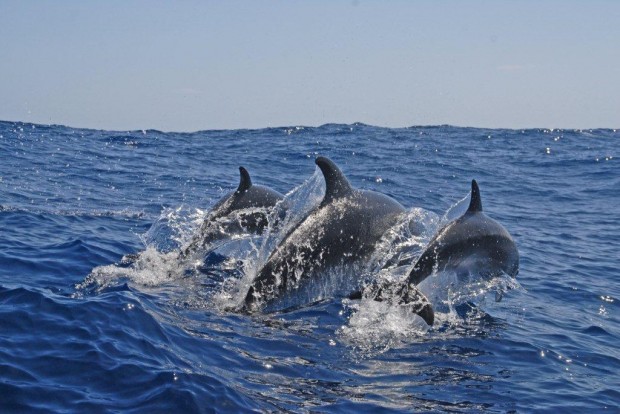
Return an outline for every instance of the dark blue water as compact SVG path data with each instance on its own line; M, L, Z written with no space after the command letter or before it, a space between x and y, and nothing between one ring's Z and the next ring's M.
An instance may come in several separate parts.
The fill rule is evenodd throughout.
M248 411L343 412L619 412L620 398L620 168L618 154L620 130L490 130L442 126L389 129L359 124L182 133L150 131L118 132L0 122L0 412L244 412ZM449 209L468 196L470 179L478 179L486 213L503 224L514 236L522 257L518 283L503 288L503 300L494 301L496 287L446 287L440 275L425 289L440 302L436 325L429 331L405 316L375 303L356 303L340 298L330 298L272 314L243 315L226 310L256 266L261 238L242 238L205 255L202 262L182 268L169 256L193 235L209 206L238 184L238 165L247 167L255 181L301 199L315 200L323 189L313 161L318 154L332 157L355 186L388 194L407 207L430 230ZM141 252L137 263L121 264L124 255Z

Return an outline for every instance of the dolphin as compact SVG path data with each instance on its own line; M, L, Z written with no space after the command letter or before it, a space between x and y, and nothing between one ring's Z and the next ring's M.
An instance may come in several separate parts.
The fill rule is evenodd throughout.
M444 226L431 240L410 271L405 282L399 282L396 286L387 284L373 285L364 292L364 296L373 298L378 301L386 300L394 295L398 298L398 304L406 304L420 300L419 293L416 287L434 272L450 270L460 273L469 272L470 269L482 269L484 274L494 276L503 272L515 278L519 269L519 254L513 239L506 229L499 223L483 213L480 191L476 181L472 179L471 190L471 199L467 211L460 217Z
M314 209L293 229L284 238L272 252L263 266L258 271L244 299L243 309L249 311L256 309L260 305L268 304L285 295L300 289L315 281L316 276L338 266L352 265L370 257L377 243L385 232L399 221L406 211L402 205L390 197L377 192L353 188L347 179L334 162L325 157L318 157L315 161L324 176L326 187L324 198L318 207ZM427 300L417 311L428 321L433 312Z
M185 248L180 253L181 257L185 257L190 253L210 243L224 238L236 233L246 233L261 234L268 225L268 216L275 206L283 200L284 196L280 193L267 187L259 185L253 185L249 172L243 166L239 167L240 175L240 181L237 189L227 194L214 205L198 232ZM281 214L286 207L282 206Z
M454 270L458 272L467 271L472 268L483 269L486 274L494 275L503 272L515 278L519 270L519 254L513 239L507 230L499 223L483 213L482 204L479 187L476 180L472 180L470 205L465 213L457 219L449 223L438 232L429 243L408 275L408 283L419 284L435 271Z

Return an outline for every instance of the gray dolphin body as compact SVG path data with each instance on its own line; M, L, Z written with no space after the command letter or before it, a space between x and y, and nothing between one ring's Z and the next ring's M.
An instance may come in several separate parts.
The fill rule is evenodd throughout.
M472 180L471 199L468 209L462 216L446 225L434 236L418 259L410 272L406 281L393 285L373 285L363 294L378 301L387 300L391 297L396 296L399 304L409 304L420 300L420 292L415 287L435 271L441 271L450 270L458 272L467 272L471 269L483 269L485 274L494 275L504 272L513 277L517 275L519 267L519 254L516 246L511 236L503 226L483 213L479 188L477 182Z
M337 266L349 265L368 258L374 250L375 246L387 229L396 224L405 212L404 207L393 199L377 192L354 189L336 165L329 158L319 157L316 162L324 176L326 187L325 195L319 206L315 209L295 228L289 233L271 254L254 279L244 300L244 309L253 310L259 303L266 304L313 281L320 273ZM419 311L429 312L423 305Z
M239 167L240 175L240 182L237 189L227 194L214 205L201 227L199 231L189 244L181 252L181 256L186 256L193 251L210 243L229 236L232 234L244 232L258 234L262 233L268 223L268 214L284 197L281 193L264 186L253 185L250 175L244 167Z
M519 254L513 239L506 229L499 223L483 213L479 188L476 181L472 179L471 200L468 209L462 216L448 224L438 232L430 242L410 272L408 278L408 283L418 285L436 270L465 270L475 268L484 269L484 272L492 275L503 272L513 277L517 275L519 267Z

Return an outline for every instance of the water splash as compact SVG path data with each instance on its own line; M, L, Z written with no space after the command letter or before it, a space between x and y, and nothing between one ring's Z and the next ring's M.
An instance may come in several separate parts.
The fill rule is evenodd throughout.
M78 292L100 292L115 285L126 283L139 286L154 287L187 278L199 279L211 288L215 307L224 309L234 307L243 296L257 271L267 259L270 252L308 213L320 203L324 189L324 183L318 168L312 177L288 193L283 201L269 214L267 231L261 236L229 230L241 227L240 222L245 214L255 213L257 209L245 209L211 223L203 224L209 217L208 211L181 206L176 208L166 208L145 234L140 237L146 249L134 255L126 255L120 263L95 267L84 281L76 286ZM198 244L198 248L187 255L180 255L181 246L188 246L194 239L206 236L200 232L222 232L213 242ZM211 255L227 258L212 265L206 263ZM242 277L222 278L223 273L228 276L236 271ZM214 279L220 282L215 284L203 279Z
M394 349L409 343L413 340L420 340L428 333L429 327L422 319L412 314L409 310L399 306L395 306L387 302L378 302L371 299L363 299L359 301L343 300L343 314L349 314L347 322L338 329L336 333L340 341L355 349L360 356L367 357Z
M188 241L200 226L207 216L207 211L200 209L191 209L183 205L176 208L164 208L160 215L151 226L147 232L140 236L140 238L146 248L152 247L160 251L170 252L177 249Z
M207 224L223 234L216 241L200 244L190 255L180 255L180 251L203 233L209 216L208 211L183 207L167 208L141 238L146 247L144 251L128 257L121 263L94 268L83 283L76 286L78 293L96 293L127 283L140 289L176 285L176 295L171 302L183 307L212 308L221 311L238 307L257 273L268 259L272 251L319 205L325 190L324 181L318 167L310 178L289 192L268 216L268 226L263 235L235 232L225 233L248 211L243 211ZM366 298L359 301L343 300L343 314L348 315L346 323L336 331L343 341L371 353L395 347L445 327L467 323L468 316L459 311L461 304L472 303L481 308L492 302L487 297L493 294L499 302L506 290L520 287L517 281L506 276L485 279L476 268L465 276L447 272L435 273L418 287L432 303L436 313L436 327L430 328L406 307L397 305L392 301L379 302ZM411 208L399 222L384 234L369 259L356 265L325 270L317 277L282 296L274 306L264 309L268 312L307 306L326 299L341 298L366 284L380 282L394 283L405 280L409 271L427 244L441 227L462 214L466 210L469 200L467 196L454 204L441 216L421 208Z

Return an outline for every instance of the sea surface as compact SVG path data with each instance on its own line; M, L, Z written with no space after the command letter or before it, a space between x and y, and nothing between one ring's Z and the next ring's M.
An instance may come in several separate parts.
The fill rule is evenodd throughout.
M456 413L551 412L591 413L620 411L620 130L481 129L446 126L382 128L362 124L170 133L153 130L118 132L0 121L0 413L105 412L452 412ZM239 184L238 166L247 167L254 181L288 195L296 221L320 200L325 187L314 161L319 154L333 158L355 187L386 193L408 208L407 224L418 228L417 236L383 239L360 277L379 276L379 265L401 243L422 248L442 223L457 214L467 202L472 178L479 182L485 213L503 224L514 237L520 253L520 271L516 279L500 278L490 283L475 279L459 284L445 274L435 274L422 288L436 308L436 323L430 330L417 317L383 303L345 299L328 276L318 281L314 301L294 297L284 309L246 314L233 311L255 273L281 234L233 235L224 243L205 248L191 264L175 259L180 247L194 237L210 207Z

